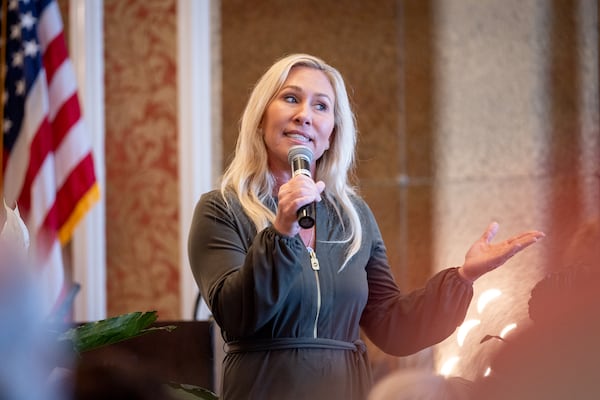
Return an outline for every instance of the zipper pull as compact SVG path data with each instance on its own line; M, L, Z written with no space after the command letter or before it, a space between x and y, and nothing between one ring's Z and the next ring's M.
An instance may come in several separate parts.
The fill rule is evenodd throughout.
M308 249L311 261L311 265L313 270L316 271L320 270L319 262L317 258L316 254L312 248L308 247L307 249Z

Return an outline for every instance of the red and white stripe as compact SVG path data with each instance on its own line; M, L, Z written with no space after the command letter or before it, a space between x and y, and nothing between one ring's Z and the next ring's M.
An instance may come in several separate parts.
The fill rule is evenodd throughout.
M25 221L32 237L32 249L44 289L45 303L50 311L60 299L64 284L64 272L62 256L62 244L70 240L74 227L99 196L98 186L95 179L91 145L85 129L78 101L75 72L68 56L59 7L52 1L42 13L38 22L38 32L44 68L39 73L26 99L24 120L18 138L7 162L5 173L5 196L9 204L18 203L21 209L26 210Z

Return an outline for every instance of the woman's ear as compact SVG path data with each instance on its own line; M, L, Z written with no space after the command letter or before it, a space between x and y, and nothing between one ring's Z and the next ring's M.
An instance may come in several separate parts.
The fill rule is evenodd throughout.
M262 118L258 125L256 131L261 137L264 137L263 124Z
M330 149L332 143L335 138L337 131L337 127L334 127L332 132L327 142L327 148L324 150L329 150L329 147Z

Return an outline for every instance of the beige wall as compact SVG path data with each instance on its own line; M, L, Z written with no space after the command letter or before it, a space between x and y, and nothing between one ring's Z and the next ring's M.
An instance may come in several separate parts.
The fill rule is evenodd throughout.
M486 334L496 334L509 323L526 324L529 290L555 259L575 225L598 214L599 200L600 143L598 127L598 17L596 1L521 1L488 0L340 2L266 0L255 3L236 0L222 0L223 143L225 155L233 150L239 116L252 84L271 62L287 52L308 52L322 57L339 68L345 76L355 105L360 133L358 174L361 191L375 212L387 244L394 273L403 288L414 288L440 268L460 264L469 245L478 238L491 220L501 223L498 241L525 229L538 228L549 232L546 240L478 283L470 318L480 318L481 324L473 329L461 349L453 336L436 349L435 363L438 368L454 355L461 357L453 373L475 376L481 373L490 351L477 343ZM479 294L493 287L504 293L485 309L486 315L474 315ZM375 361L384 364L426 362L427 355L416 360L390 360L371 348Z
M233 150L240 113L254 82L275 59L289 52L308 52L323 57L343 72L357 113L359 130L358 173L360 189L380 222L394 272L402 289L415 288L440 268L460 264L466 250L493 218L501 222L499 241L523 229L538 228L547 231L547 239L476 284L476 299L487 288L500 288L504 294L478 316L475 301L467 318L480 318L482 323L471 331L463 348L457 345L455 335L436 348L433 360L428 353L419 362L435 361L437 368L455 354L461 357L453 372L471 376L481 374L494 343L478 344L483 334L493 334L509 322L526 319L527 292L560 252L576 224L599 214L600 135L598 125L598 1L485 0L367 1L220 0L220 14L222 151L224 164ZM145 309L159 309L163 319L178 316L177 218L175 44L175 0L105 1L106 71L108 290L109 314ZM394 366L408 361L385 357L371 347L374 360L381 365Z
M596 1L452 1L439 1L436 8L437 62L436 113L438 123L435 142L436 164L435 245L436 267L460 262L466 246L493 217L501 223L500 239L533 226L548 233L543 242L512 260L505 267L486 276L475 285L475 296L467 318L481 323L470 331L462 347L457 345L456 335L439 346L437 366L455 356L461 357L453 372L471 378L484 374L491 354L503 345L498 340L479 344L484 335L499 335L504 327L516 322L515 332L529 324L527 309L531 287L549 270L566 266L557 262L578 225L600 214L600 133L598 127L598 12ZM482 311L476 309L480 295L489 289L498 289L503 293Z

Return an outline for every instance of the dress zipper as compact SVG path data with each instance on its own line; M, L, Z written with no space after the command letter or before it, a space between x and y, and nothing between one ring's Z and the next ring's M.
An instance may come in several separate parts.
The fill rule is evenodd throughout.
M318 271L320 270L319 262L316 255L315 251L311 247L307 247L310 256L311 266L314 271L317 289L317 310L315 318L313 334L315 339L317 336L317 328L321 305L321 295L319 275Z

